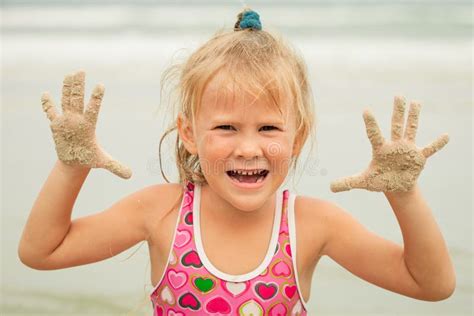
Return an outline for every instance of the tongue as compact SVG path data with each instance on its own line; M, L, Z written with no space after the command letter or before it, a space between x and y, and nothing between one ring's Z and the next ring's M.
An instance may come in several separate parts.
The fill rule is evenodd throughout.
M259 177L258 175L237 175L233 177L235 178L240 182L251 183L255 183Z

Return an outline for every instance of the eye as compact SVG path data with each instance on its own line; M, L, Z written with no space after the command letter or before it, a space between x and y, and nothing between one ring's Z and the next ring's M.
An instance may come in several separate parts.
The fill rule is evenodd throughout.
M234 127L230 125L221 125L216 127L217 129L230 130L234 129Z
M278 128L274 126L266 125L268 126L263 126L261 129L265 131L277 130Z

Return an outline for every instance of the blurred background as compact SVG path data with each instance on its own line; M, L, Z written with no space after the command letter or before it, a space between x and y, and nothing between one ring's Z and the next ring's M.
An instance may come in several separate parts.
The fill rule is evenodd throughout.
M36 271L22 265L17 256L18 241L34 200L56 159L48 122L41 108L40 96L43 91L50 91L59 108L63 75L82 69L86 71L86 101L95 83L105 83L106 90L97 130L98 137L107 151L133 169L134 175L129 181L124 181L103 170L92 170L82 190L72 216L76 218L101 211L123 196L148 185L164 182L158 167L158 141L170 119L160 102L160 75L167 66L184 58L220 28L231 29L242 6L242 1L103 1L23 1L3 0L1 10L2 220L1 237L2 270L1 315L152 315L148 294L152 288L147 244L142 244L106 261L90 265L55 271ZM325 256L315 270L309 306L311 314L320 315L473 315L472 163L472 10L470 1L310 1L255 1L246 2L260 14L264 28L281 33L301 52L307 62L316 103L317 129L314 151L304 150L296 176L284 185L296 193L332 200L347 210L371 231L401 244L403 240L397 221L383 194L357 190L336 194L330 192L328 183L336 178L356 173L366 167L371 157L371 148L366 136L362 113L365 108L372 109L385 135L389 135L393 96L398 95L421 102L422 106L417 142L420 147L427 145L442 133L449 133L451 141L443 150L430 158L419 180L421 188L445 237L456 268L457 286L455 293L447 300L439 302L418 301L376 287L356 277ZM176 180L172 152L173 136L167 140L164 154L165 172Z

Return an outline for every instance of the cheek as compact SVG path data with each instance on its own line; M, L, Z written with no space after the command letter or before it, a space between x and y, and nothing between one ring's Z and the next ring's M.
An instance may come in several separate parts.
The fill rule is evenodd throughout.
M232 146L230 146L230 140L214 135L205 135L199 144L198 149L199 156L201 168L205 175L211 172L221 172L226 170L225 161L226 163L226 158L230 155Z
M209 156L213 156L220 157L228 152L231 147L230 144L231 140L215 135L209 134L204 136L200 145L200 150L204 155Z
M292 148L292 142L285 138L281 138L277 139L274 139L267 141L264 148L265 148L266 157L273 163L279 164L281 168L286 168L291 160Z

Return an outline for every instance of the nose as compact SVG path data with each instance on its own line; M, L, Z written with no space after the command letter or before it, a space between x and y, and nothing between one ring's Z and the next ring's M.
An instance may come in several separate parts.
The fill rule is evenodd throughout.
M235 149L235 155L240 158L249 159L261 157L263 155L263 151L258 141L255 136L251 135L247 135L249 136L242 136L239 140L239 142Z

